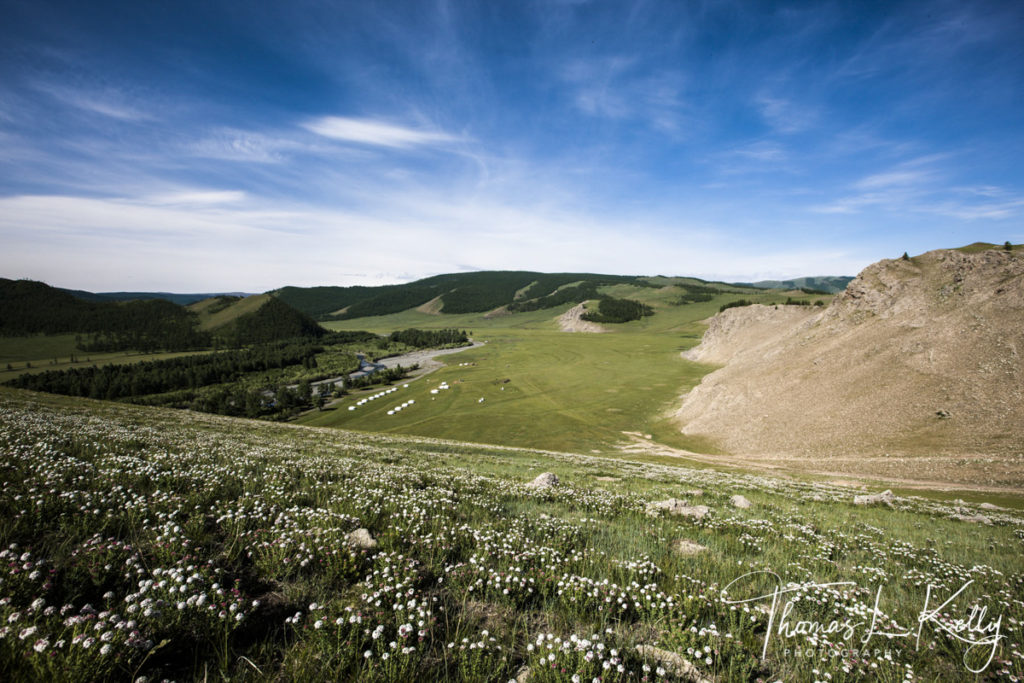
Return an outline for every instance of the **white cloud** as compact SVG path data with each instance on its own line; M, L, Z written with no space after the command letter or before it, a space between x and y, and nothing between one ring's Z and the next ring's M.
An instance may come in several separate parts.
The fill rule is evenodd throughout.
M241 191L186 191L174 193L156 195L146 198L149 202L159 205L208 205L240 202L246 199L246 194Z
M409 128L373 120L326 116L302 124L306 129L321 136L340 141L394 148L408 148L422 146L436 146L460 141L464 138L439 131Z
M859 189L868 189L883 188L895 186L910 186L917 185L930 181L934 175L926 171L892 171L868 176L856 182L853 186Z
M132 288L184 291L262 291L285 285L383 284L389 272L407 280L452 271L458 263L474 269L526 269L551 272L574 271L640 274L691 274L740 280L762 273L850 272L857 265L842 253L754 249L738 254L732 239L708 226L636 217L621 219L549 205L523 206L486 198L447 201L432 195L413 195L400 191L381 196L377 204L358 213L311 207L268 209L241 193L196 190L188 193L148 193L132 199L43 196L19 196L0 199L0 239L5 245L0 267L7 277L29 277L64 286L104 291Z

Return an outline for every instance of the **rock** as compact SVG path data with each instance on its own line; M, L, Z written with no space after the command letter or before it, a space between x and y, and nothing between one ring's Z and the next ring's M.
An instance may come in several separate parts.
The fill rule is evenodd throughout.
M693 497L698 497L703 496L703 489L693 489L685 491L686 495Z
M539 475L531 482L525 485L531 488L535 488L540 489L553 487L558 485L559 481L558 477L554 473L546 472Z
M645 511L649 516L656 517L663 512L673 516L683 516L697 519L701 519L709 512L710 508L702 505L694 506L688 506L685 500L671 498L664 501L651 502L647 504Z
M936 416L940 419L949 419L951 416L949 412L943 409L935 412Z
M854 505L873 505L881 503L886 505L892 509L895 497L890 489L878 494L867 494L854 497Z
M730 497L730 502L734 507L744 509L749 509L751 506L751 502L742 495L737 494Z
M359 528L347 535L347 540L350 545L356 548L363 549L372 549L377 547L377 542L366 528Z
M518 683L525 683L529 680L530 676L530 669L528 665L523 665L517 672L514 680Z
M644 659L652 659L660 663L669 673L695 683L713 683L704 676L693 664L678 654L647 645L638 645L637 650Z
M682 556L692 556L697 555L707 550L707 547L686 539L677 539L672 545L673 551Z
M980 514L972 515L956 514L951 517L952 519L964 522L973 523L979 523L991 526L993 523L990 518Z
M1001 509L1000 507L990 503L984 502L979 505L980 509L988 510L992 511Z

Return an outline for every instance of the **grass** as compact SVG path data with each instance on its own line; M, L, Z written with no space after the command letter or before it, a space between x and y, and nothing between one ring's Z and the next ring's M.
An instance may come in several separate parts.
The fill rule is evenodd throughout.
M420 435L485 443L581 452L613 453L628 438L623 432L651 434L657 442L683 449L716 454L716 445L704 439L682 435L668 417L681 396L713 368L681 359L680 352L698 343L704 328L700 321L716 313L721 304L737 295L720 295L710 302L675 306L681 290L617 285L601 288L602 293L641 300L655 308L655 315L622 325L607 325L608 334L563 333L554 320L570 306L490 318L477 314L436 316L414 311L380 317L325 323L331 329L363 329L382 334L398 329L455 327L471 331L475 339L488 341L486 346L443 358L447 366L386 399L349 410L364 394L355 394L327 412L306 414L299 422L306 425ZM774 304L785 300L785 294L742 291L741 297ZM412 398L414 407L389 416L386 411ZM434 395L429 393L444 381L452 388Z
M860 643L877 596L885 629L915 629L929 589L943 601L964 585L968 589L943 609L949 619L967 618L974 606L985 609L980 621L1001 620L1001 639L983 680L1012 680L1023 675L1024 576L1019 565L1024 516L1010 511L989 512L993 527L952 520L956 507L946 502L902 495L894 509L854 507L849 489L818 483L660 465L629 460L474 445L414 437L303 428L0 389L0 446L5 452L0 502L0 669L8 680L174 679L507 681L527 669L531 681L687 680L642 646L678 653L714 680L968 681L967 663L980 668L985 660L928 623L921 638L873 639L867 651ZM774 622L847 623L854 635L785 636L774 630L764 658L769 602L730 604L768 586L761 573L723 595L722 588L751 572L769 572L794 585L792 615L777 611ZM711 508L701 520L644 514L648 502L681 496ZM365 527L379 545L365 551L350 546L348 533ZM524 485L542 472L555 472L561 482L548 490ZM681 538L708 548L697 556L680 556L672 547ZM739 492L753 502L751 509L734 509L728 499ZM815 657L795 656L794 648L815 650Z

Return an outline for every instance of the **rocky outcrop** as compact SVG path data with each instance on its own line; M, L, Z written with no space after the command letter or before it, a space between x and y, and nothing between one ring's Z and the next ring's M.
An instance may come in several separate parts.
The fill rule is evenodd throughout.
M1002 456L1010 459L1024 450L1024 313L1024 253L991 249L973 253L942 249L907 260L885 260L868 267L826 308L758 305L728 309L712 318L701 345L685 353L688 359L724 365L685 396L676 417L684 434L708 437L731 455L815 459L819 468L835 471L827 460L857 456L887 457ZM939 471L935 463L906 462L903 474L896 471L896 460L874 462L866 471L876 475L881 464L890 476L930 476L945 481L959 481L960 473ZM989 467L985 483L1020 484L1000 468ZM997 471L1004 481L992 479Z

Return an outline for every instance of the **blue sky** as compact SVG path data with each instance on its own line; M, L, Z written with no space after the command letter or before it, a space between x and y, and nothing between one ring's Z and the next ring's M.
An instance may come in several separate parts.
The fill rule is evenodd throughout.
M34 278L62 286L94 290L261 291L286 285L380 284L463 270L504 269L681 275L734 280L854 273L880 258L979 241L1024 240L1024 2L686 2L680 1L334 2L63 2L6 0L0 41L0 276Z

